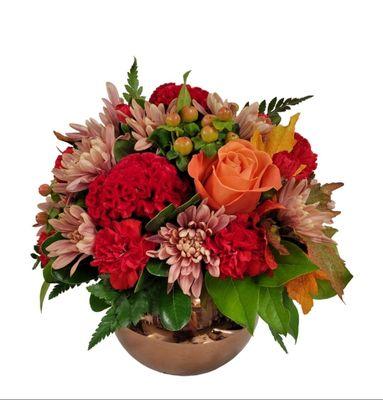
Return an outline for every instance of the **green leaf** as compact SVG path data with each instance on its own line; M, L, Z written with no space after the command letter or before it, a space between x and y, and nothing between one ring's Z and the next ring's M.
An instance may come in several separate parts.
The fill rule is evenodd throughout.
M168 330L173 331L177 331L183 328L190 321L191 315L191 298L183 293L178 287L174 287L172 291L168 295L165 290L161 291L159 301L159 316L161 320L163 326Z
M276 251L274 251L274 257L278 264L277 269L273 270L273 275L271 276L264 274L255 280L258 285L265 287L279 287L284 285L291 280L319 269L296 244L286 241L282 241L281 244L289 251L289 255L281 255Z
M337 295L336 291L333 288L331 284L328 280L321 280L317 279L318 290L318 294L312 298L319 300L327 299L333 297ZM344 286L345 288L351 280L352 280L353 276L347 268L345 268L342 280L343 280Z
M238 324L247 328L250 333L253 334L255 328L256 316L258 311L259 303L260 287L255 284L251 278L245 278L241 280L234 280L230 278L222 279L213 277L208 273L205 274L205 284L208 292L220 312Z
M264 114L266 109L266 102L264 99L259 105L259 112L260 114Z
M92 310L96 312L100 312L110 307L110 304L104 300L99 298L92 294L91 294L89 299L89 303Z
M88 346L88 350L89 350L117 329L118 325L116 310L113 306L107 310L107 312L101 320L97 328L93 334Z
M57 283L53 288L49 295L49 300L50 300L67 291L70 289L75 287L75 285L71 285L62 283Z
M191 71L187 71L183 76L183 82L184 82L179 93L177 100L177 112L181 111L182 108L186 106L190 106L191 102L191 97L189 92L186 86L187 79Z
M158 231L158 230L168 219L173 213L176 209L176 207L172 204L170 204L162 210L153 218L148 222L145 226L146 231L154 233Z
M169 265L164 261L157 259L150 258L146 266L146 268L150 274L160 277L167 277L169 272Z
M189 207L193 205L195 205L200 202L201 198L199 194L198 193L194 195L189 199L189 200L175 209L171 216L172 219L180 213L184 211Z
M161 128L156 128L151 134L148 138L148 140L154 142L161 149L165 151L165 150L170 148L172 139L171 138L171 131L170 133L167 129Z
M70 264L66 267L56 270L52 268L52 275L55 280L62 283L71 284L77 284L86 283L92 280L97 279L98 275L98 269L88 264L88 260L83 260L79 265L77 269L74 274L70 277L70 270L73 263Z
M126 100L130 105L134 99L140 104L142 104L145 98L142 95L143 88L139 85L137 60L134 57L134 61L128 73L128 83L125 87L127 92L122 94Z
M197 151L201 149L205 146L206 143L199 137L197 136L198 137L194 137L190 140L192 140L194 144L194 149Z
M113 149L116 162L118 162L124 157L129 154L130 154L134 151L134 147L135 141L130 139L131 140L120 139L115 142L114 149Z
M63 239L63 236L60 234L62 233L55 233L55 234L50 236L43 242L41 247L42 251L45 255L48 255L47 248L49 245L59 240Z
M91 294L99 299L105 300L107 303L111 304L115 302L120 296L120 293L112 288L109 284L110 283L103 281L98 282L98 283L88 286L87 289Z
M283 341L283 340L282 336L271 327L269 325L269 328L276 342L279 344L286 354L288 354L287 348L286 347Z
M136 325L140 320L149 310L149 302L146 293L142 292L134 294L129 298L124 298L119 306L118 305L117 311L118 327L125 327L131 325L131 324Z
M189 161L189 158L185 156L179 155L179 156L176 161L176 165L178 169L182 172L185 172L187 169Z
M141 273L141 274L138 280L134 289L134 293L136 293L142 290L144 290L148 288L152 285L155 278L154 279L154 275L151 275L145 268Z
M299 331L299 313L294 303L285 291L284 294L284 303L285 307L289 310L290 315L289 326L289 332L288 332L295 340L295 342L297 342Z
M166 154L166 158L169 160L173 160L177 158L178 158L179 155L173 148L169 150Z
M196 134L200 131L200 129L199 125L193 122L189 123L185 123L183 126L183 128L186 134L190 136L194 136Z
M284 288L274 288L260 287L259 308L259 314L262 319L273 329L280 334L286 335L289 331L290 327L289 323L290 319L289 310L285 306L283 300L283 294Z
M50 259L43 269L43 275L45 282L50 283L55 283L58 281L53 277L52 270L52 265L54 261L54 259Z
M41 287L40 292L40 311L42 312L44 300L46 296L48 290L50 286L50 283L44 281Z
M219 131L221 131L225 129L229 131L232 131L234 127L234 121L221 121L217 119L214 119L212 122L213 126Z
M216 143L208 143L202 149L206 156L209 157L209 158L214 156L217 152L217 148Z

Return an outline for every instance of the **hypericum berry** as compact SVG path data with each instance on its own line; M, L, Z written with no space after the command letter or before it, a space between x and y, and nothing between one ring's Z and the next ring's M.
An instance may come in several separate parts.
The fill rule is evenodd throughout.
M214 115L210 114L206 114L203 118L201 122L201 124L203 127L206 126L211 125L215 117Z
M181 118L179 114L177 113L170 113L166 118L166 124L170 126L175 127L179 125L181 121Z
M197 120L198 118L198 110L193 106L184 106L181 110L181 117L183 122L193 122Z
M41 184L43 185L40 185L38 190L40 195L46 197L44 196L48 196L51 192L51 188L50 185L46 184Z
M190 138L184 136L184 137L178 137L174 143L174 150L181 155L185 156L191 153L193 149L193 144Z
M207 126L203 127L200 133L201 133L201 137L204 142L208 143L215 142L218 138L218 132L214 127L210 126Z
M219 120L224 121L228 121L232 120L233 116L233 114L229 107L225 107L225 106L219 109L216 115Z
M225 138L225 142L228 143L230 141L234 140L239 139L239 135L234 132L231 132L231 131L227 133Z
M45 225L48 221L48 214L44 212L38 212L35 218L37 223L37 224L41 225Z

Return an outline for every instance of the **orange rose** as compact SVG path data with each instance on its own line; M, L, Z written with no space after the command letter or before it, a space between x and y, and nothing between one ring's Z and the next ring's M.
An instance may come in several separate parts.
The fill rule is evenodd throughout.
M217 209L221 206L225 206L226 212L230 214L243 213L250 213L255 209L262 193L274 188L278 190L281 186L281 179L278 167L273 164L270 156L265 152L257 150L249 141L239 139L230 142L220 148L216 156L209 158L202 152L193 156L188 168L189 175L194 179L196 189L202 198L208 198L208 203L212 208Z

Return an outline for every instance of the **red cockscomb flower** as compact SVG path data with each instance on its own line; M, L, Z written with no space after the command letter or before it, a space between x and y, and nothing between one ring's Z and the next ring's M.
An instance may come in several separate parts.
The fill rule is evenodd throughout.
M241 214L225 228L217 233L214 237L208 240L208 247L212 253L218 255L220 259L220 278L230 277L234 279L242 279L246 276L256 276L270 270L275 269L277 265L268 246L264 228L255 226L254 222L258 220L258 216L254 215L255 221L253 219L251 215Z
M73 147L68 147L56 158L55 163L55 168L61 169L62 167L62 154L68 154L66 153L72 154L74 150Z
M116 105L115 110L118 111L117 116L118 120L122 123L126 123L126 117L131 117L132 115L130 107L128 104L121 103L121 104Z
M273 158L273 163L278 166L282 176L283 177L290 180L294 175L297 180L307 179L317 167L317 154L312 152L310 144L307 139L306 139L296 132L295 137L296 142L293 149L290 153L285 151L275 154Z
M177 98L180 91L182 85L178 85L174 83L165 83L156 88L150 98L149 102L158 105L162 103L167 107L173 99ZM194 99L205 109L207 109L207 104L206 104L208 93L207 91L198 87L192 87L188 84L187 87L192 99Z
M109 226L112 221L117 221L135 216L146 218L152 218L167 205L171 203L177 206L183 203L186 199L188 188L188 184L180 178L175 167L163 157L152 153L129 154L111 170L108 174L99 176L90 184L86 202L89 214L95 223L102 226Z
M110 227L102 229L96 235L94 247L94 259L91 264L97 266L100 274L109 274L111 286L117 290L124 290L133 287L137 281L149 258L145 252L153 249L154 245L146 240L141 234L141 222L133 219L128 219L120 222L113 222Z

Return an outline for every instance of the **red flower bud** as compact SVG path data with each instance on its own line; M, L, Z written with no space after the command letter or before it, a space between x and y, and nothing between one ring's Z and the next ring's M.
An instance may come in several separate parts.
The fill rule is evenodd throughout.
M48 217L47 213L43 212L39 212L35 217L37 224L41 225L45 225L48 221Z

